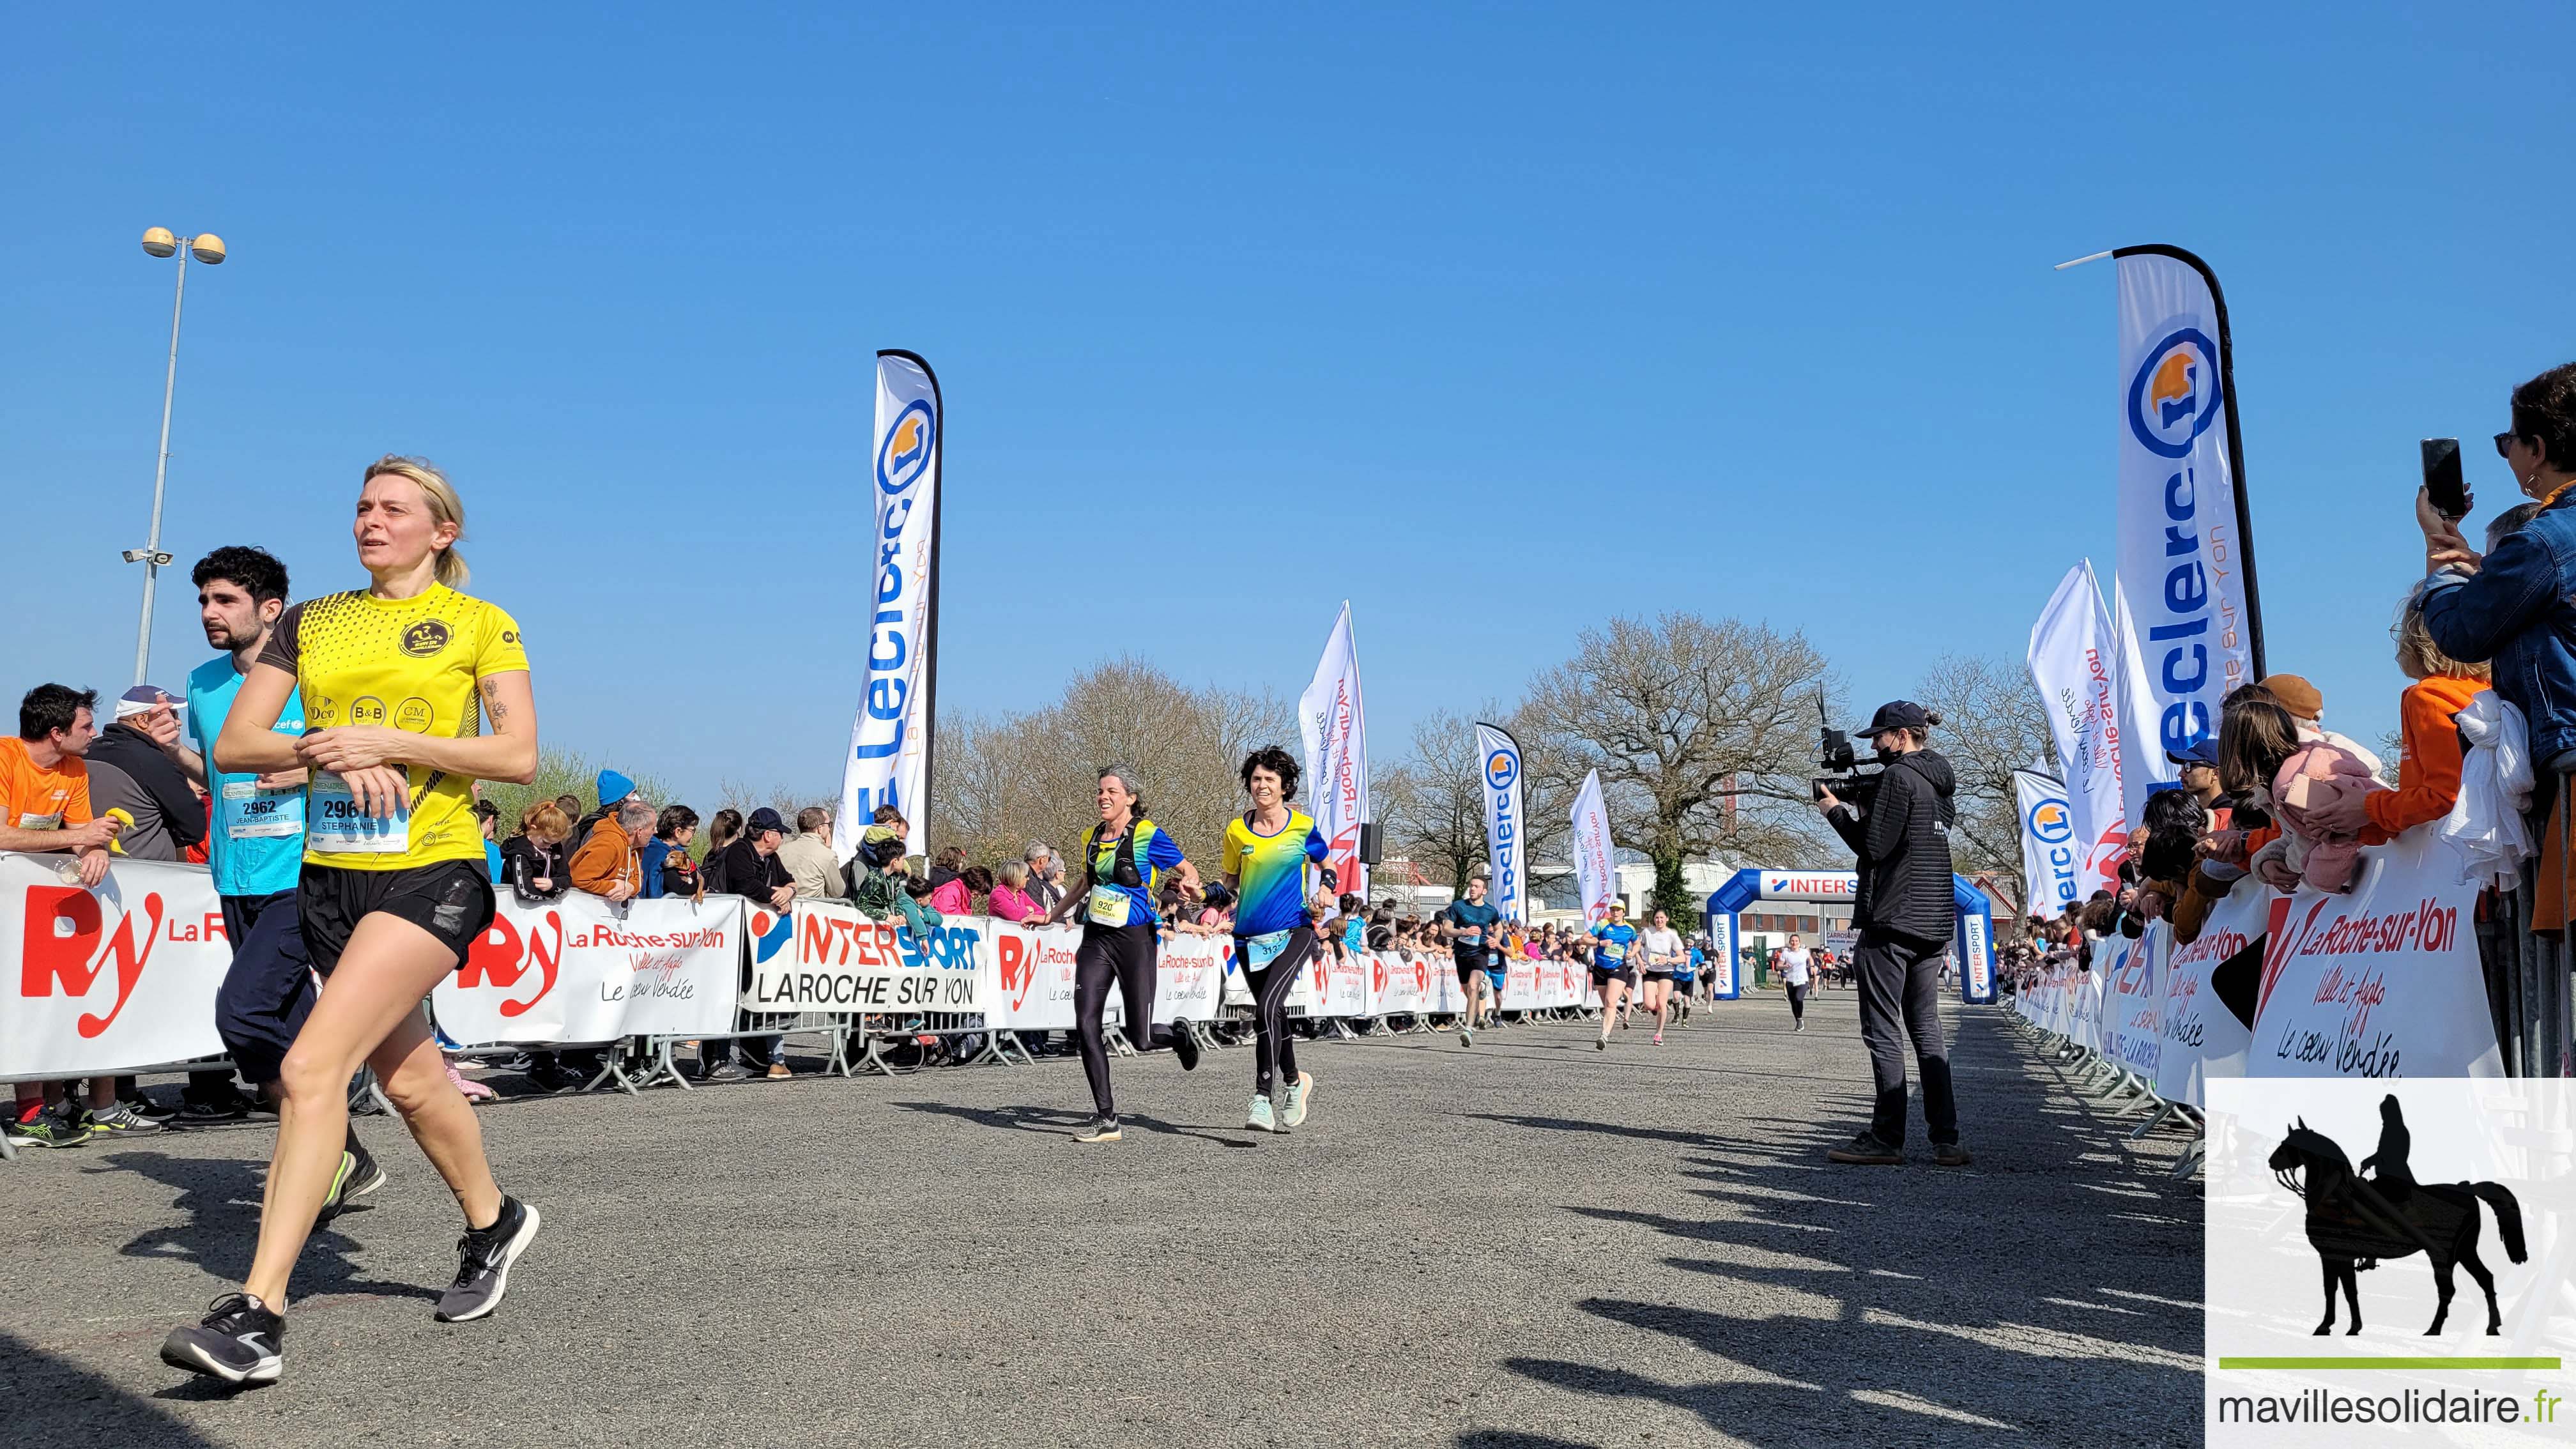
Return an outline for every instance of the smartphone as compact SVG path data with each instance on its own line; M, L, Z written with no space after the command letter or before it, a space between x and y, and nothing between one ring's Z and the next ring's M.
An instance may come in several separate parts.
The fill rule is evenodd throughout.
M2421 439L2423 485L2434 508L2445 517L2457 521L2470 513L2473 500L2465 485L2457 438Z

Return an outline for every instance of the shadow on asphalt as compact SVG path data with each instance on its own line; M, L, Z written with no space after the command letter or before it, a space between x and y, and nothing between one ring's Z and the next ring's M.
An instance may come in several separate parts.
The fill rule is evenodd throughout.
M10 1397L53 1405L78 1404L84 1443L117 1445L121 1449L210 1449L217 1444L183 1425L148 1400L43 1351L6 1331L0 1331L0 1383L6 1383ZM162 1398L205 1397L209 1395L170 1390ZM229 1392L200 1379L193 1382L219 1394Z
M2044 1269L2010 1252L2030 1231L2012 1221L2012 1198L1975 1185L1976 1177L2029 1174L2135 1183L2131 1171L2106 1162L2126 1126L2082 1111L2043 1113L2035 1100L2010 1115L2017 1129L1972 1170L1939 1173L1921 1159L1904 1168L1829 1168L1821 1154L1841 1136L1827 1121L1771 1123L1763 1141L1549 1117L1489 1116L1517 1126L1671 1142L1686 1149L1675 1170L1713 1186L1694 1190L1727 1213L1708 1220L1573 1202L1564 1210L1601 1223L1625 1223L1717 1254L1639 1255L1642 1263L1741 1285L1733 1299L1776 1306L1743 1315L1623 1297L1591 1296L1571 1305L1608 1322L1663 1334L1738 1367L1737 1378L1664 1381L1621 1365L1522 1356L1504 1360L1504 1370L1570 1393L1662 1404L1696 1416L1711 1431L1751 1445L1788 1447L1880 1437L1897 1442L1983 1444L2017 1431L2072 1430L2078 1407L2053 1424L2043 1383L2049 1373L2081 1374L2087 1403L2136 1405L2131 1431L2152 1431L2158 1410L2171 1406L2196 1428L2203 1329L2196 1309L2145 1306L2198 1275L2197 1189L2167 1193L2154 1221L2171 1230L2126 1252L2108 1214ZM1989 1017L1962 1024L1954 1053L2021 1080L2007 1090L2034 1095L2060 1085ZM1486 1429L1460 1434L1459 1445L1552 1447L1567 1441ZM1974 1132L1975 1100L1964 1098L1962 1120Z
M239 1284L249 1273L258 1232L266 1163L232 1159L182 1159L156 1151L113 1152L85 1172L132 1172L178 1191L174 1206L189 1216L184 1224L150 1230L130 1240L120 1250L125 1256L191 1261L224 1288ZM422 1285L361 1278L346 1254L355 1245L345 1232L364 1223L366 1210L357 1209L313 1233L296 1265L293 1297L298 1300L329 1294L358 1294L392 1298L437 1299L438 1293Z
M1090 1113L1024 1106L978 1108L933 1101L893 1102L896 1107L951 1117L989 1128L1032 1132L1067 1137L1090 1121ZM1120 1126L1170 1136L1193 1138L1232 1148L1248 1148L1258 1145L1245 1136L1223 1136L1188 1125L1176 1124L1154 1117L1124 1113L1119 1118Z

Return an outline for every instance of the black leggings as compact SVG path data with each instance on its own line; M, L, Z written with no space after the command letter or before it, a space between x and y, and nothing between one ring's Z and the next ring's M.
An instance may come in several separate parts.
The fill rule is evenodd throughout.
M1099 1116L1115 1115L1103 1025L1104 1007L1113 977L1121 990L1125 1035L1138 1050L1145 1050L1151 1043L1159 941L1154 927L1143 923L1114 928L1086 922L1077 951L1075 973L1075 1004L1080 1055Z
M1793 1015L1793 1020L1803 1021L1803 1011L1809 987L1803 984L1788 984L1785 989Z
M1280 954L1265 968L1246 967L1247 982L1255 998L1256 1060L1256 1094L1268 1096L1278 1078L1294 1084L1298 1076L1285 1010L1286 1001L1302 968L1314 957L1317 943L1311 927L1294 928ZM1244 938L1236 937L1237 961L1250 961Z

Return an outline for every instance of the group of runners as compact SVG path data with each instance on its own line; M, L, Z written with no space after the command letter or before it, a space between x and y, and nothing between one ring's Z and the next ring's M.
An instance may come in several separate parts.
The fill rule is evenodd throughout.
M280 1378L291 1275L310 1234L388 1180L349 1125L349 1083L366 1067L454 1197L464 1220L457 1275L436 1306L440 1322L466 1322L492 1314L541 1224L539 1211L497 1185L474 1113L447 1071L423 1003L495 919L493 887L474 797L477 781L531 782L539 757L529 659L516 620L496 605L464 593L464 505L448 479L424 461L388 455L364 469L352 535L367 587L290 603L284 565L256 547L218 548L193 571L207 641L221 652L190 675L184 725L168 710L150 722L153 736L210 797L210 865L235 953L217 998L217 1029L236 1067L276 1103L279 1121L247 1278L162 1344L165 1362L236 1386ZM1168 1044L1184 1071L1198 1067L1202 1049L1187 1022L1154 1025L1160 890L1167 881L1198 898L1203 882L1175 839L1146 816L1137 774L1122 766L1099 771L1081 878L1045 920L1079 919L1075 1030L1093 1108L1076 1141L1120 1140L1104 1023L1114 986L1127 1038L1141 1050ZM1301 769L1285 750L1267 745L1241 762L1248 807L1224 831L1221 877L1235 896L1234 943L1254 1001L1255 1053L1247 1127L1282 1134L1308 1121L1317 1081L1297 1064L1285 1006L1298 975L1315 957L1337 884L1317 822L1293 805ZM1592 980L1604 997L1602 1046L1634 990L1662 1033L1689 952L1660 911L1641 933L1617 906L1592 932ZM1469 998L1458 1041L1491 1021L1502 983L1498 912L1478 877L1440 918Z

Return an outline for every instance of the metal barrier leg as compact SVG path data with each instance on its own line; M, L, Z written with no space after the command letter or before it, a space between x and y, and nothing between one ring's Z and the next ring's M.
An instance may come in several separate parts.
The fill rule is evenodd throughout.
M2151 1119L2128 1134L2129 1140L2137 1140L2145 1137L2179 1114L2179 1110L2176 1105L2170 1102L2163 1102L2159 1111Z

